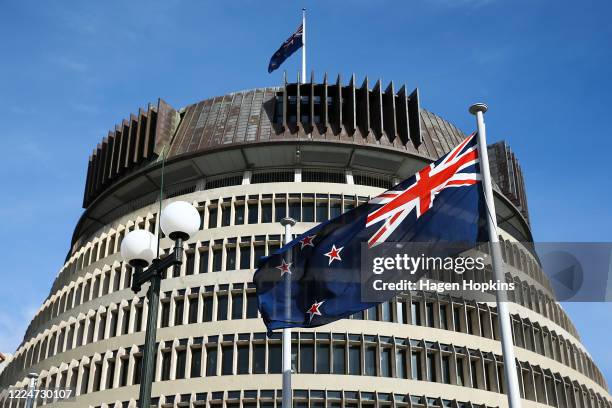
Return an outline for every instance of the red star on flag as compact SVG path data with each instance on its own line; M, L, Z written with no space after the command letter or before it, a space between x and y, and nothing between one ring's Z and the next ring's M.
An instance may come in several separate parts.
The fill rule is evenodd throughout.
M291 274L291 272L290 268L292 264L293 263L286 263L284 259L283 258L281 265L275 267L281 271L281 277L286 273Z
M314 247L313 241L316 236L316 233L315 235L307 236L303 238L299 241L301 244L301 249L304 249L304 247L309 246Z
M342 260L340 256L340 253L343 249L343 247L338 248L337 249L333 243L332 248L329 252L323 254L329 258L329 262L328 265L332 265L330 264L335 260L343 261Z
M316 315L321 316L322 314L320 310L320 306L326 301L322 301L320 302L316 302L311 306L307 312L310 316L309 317L309 322L312 322L313 317Z

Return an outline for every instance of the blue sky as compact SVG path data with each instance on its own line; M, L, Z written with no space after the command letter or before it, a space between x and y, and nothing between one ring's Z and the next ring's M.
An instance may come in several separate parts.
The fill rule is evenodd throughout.
M0 351L12 352L20 341L27 323L46 295L66 255L72 230L79 216L88 155L113 125L160 96L177 108L205 98L247 88L281 84L283 68L294 78L300 66L296 55L270 76L266 70L269 57L299 23L301 6L308 7L308 63L320 79L324 71L347 78L353 72L360 84L365 75L421 89L423 106L439 114L469 133L475 126L466 109L472 102L485 101L491 107L486 116L489 141L506 139L517 154L525 171L534 235L538 241L609 241L612 224L609 154L612 147L612 136L609 130L612 50L612 25L608 24L612 6L609 1L482 0L344 1L134 1L63 1L0 0L0 143L0 188L1 246L5 251L1 272L4 284L0 286ZM602 371L612 380L612 354L609 350L611 304L565 304Z

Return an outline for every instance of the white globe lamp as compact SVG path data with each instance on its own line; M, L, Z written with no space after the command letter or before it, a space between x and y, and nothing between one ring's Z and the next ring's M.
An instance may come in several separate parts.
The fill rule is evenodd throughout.
M157 248L157 239L155 235L146 230L134 230L127 234L122 241L120 250L122 258L132 266L145 267L149 265L156 256Z
M161 213L160 224L162 231L169 237L174 240L180 239L185 240L189 239L194 233L198 231L200 224L200 215L195 207L189 203L184 201L175 201L166 206Z

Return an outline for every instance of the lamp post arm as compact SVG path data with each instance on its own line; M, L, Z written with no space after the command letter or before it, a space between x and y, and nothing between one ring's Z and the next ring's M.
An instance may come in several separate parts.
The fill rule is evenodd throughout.
M155 259L147 269L137 268L132 278L131 288L136 294L141 290L141 286L145 283L151 281L153 277L157 275L162 276L165 270L172 266L180 266L183 257L182 244L182 239L177 239L175 242L175 246L172 253L160 259Z

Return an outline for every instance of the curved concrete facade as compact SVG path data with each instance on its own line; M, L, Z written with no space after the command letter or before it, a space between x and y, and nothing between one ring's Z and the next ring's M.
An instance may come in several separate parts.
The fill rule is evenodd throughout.
M299 220L293 231L298 234L373 197L453 146L464 135L445 120L418 107L418 93L394 92L392 83L383 93L379 84L357 88L352 78L348 86L317 84L260 89L213 98L176 111L162 102L132 117L116 129L102 161L92 157L85 195L86 210L75 230L71 248L48 297L30 325L21 344L0 376L0 387L25 387L28 372L40 373L40 388L72 387L77 393L76 403L44 401L48 406L133 407L136 403L147 310L146 291L135 294L129 289L131 272L118 255L121 239L134 228L158 232L159 203L154 202L163 154L166 158L166 198L163 205L177 199L192 202L202 215L201 229L184 245L185 263L162 281L155 380L152 397L160 407L281 407L281 343L278 334L268 338L258 313L252 281L255 259L281 246L283 229L277 221L288 215ZM294 330L292 346L294 405L298 407L507 407L495 303L413 291L353 317L313 330ZM543 273L524 242L531 239L525 201L511 200L496 188L503 252L509 271L507 277L519 285L511 306L514 340L524 406L585 407L612 407L605 379L581 343L577 331L555 299ZM123 157L114 147L130 140L137 148ZM22 407L2 393L0 407ZM310 107L308 111L287 107L292 99ZM315 98L329 101L326 108L315 106ZM334 109L349 117L349 121L329 114ZM164 237L160 249L168 251L172 243ZM380 100L380 116L373 107Z

